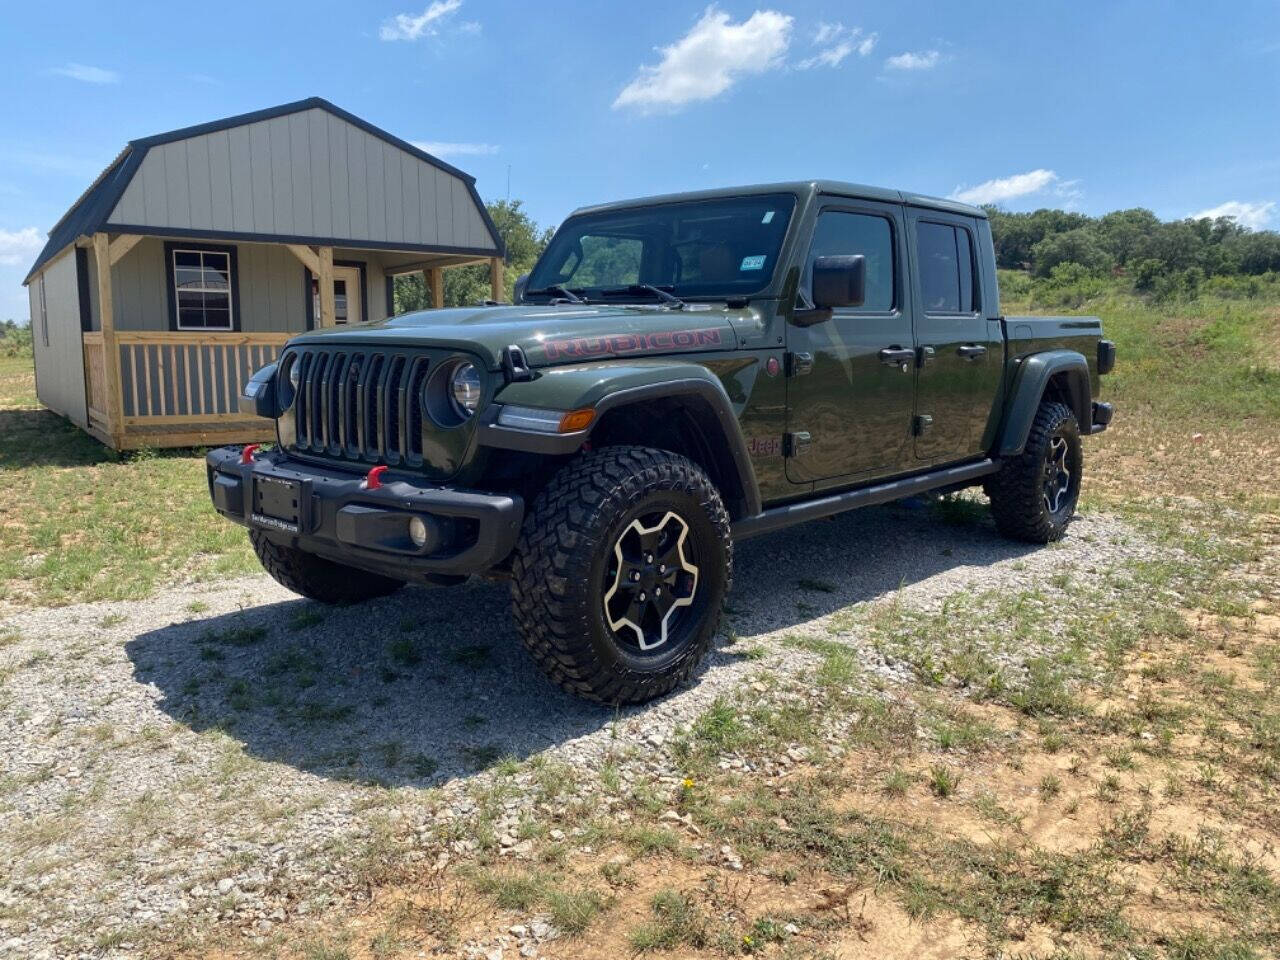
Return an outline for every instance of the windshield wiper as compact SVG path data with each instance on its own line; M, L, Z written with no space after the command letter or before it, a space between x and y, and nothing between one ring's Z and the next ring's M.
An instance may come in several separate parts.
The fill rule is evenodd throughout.
M657 286L645 283L635 283L625 287L613 288L602 291L605 295L613 293L647 293L654 296L672 309L683 309L686 305L685 301L671 293Z
M526 294L535 295L545 295L549 296L556 295L561 299L574 304L584 304L588 302L585 298L574 293L566 287L561 285L549 285L543 288L526 291Z

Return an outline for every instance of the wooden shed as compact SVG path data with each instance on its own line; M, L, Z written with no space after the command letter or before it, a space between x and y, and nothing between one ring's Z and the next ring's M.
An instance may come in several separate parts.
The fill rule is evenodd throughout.
M38 396L42 403L117 449L237 442L269 438L271 426L237 412L238 392L251 372L272 359L289 336L304 330L385 318L391 311L394 275L423 271L437 307L442 306L444 268L488 261L494 299L501 299L503 243L469 175L318 97L131 142L52 229L28 276Z

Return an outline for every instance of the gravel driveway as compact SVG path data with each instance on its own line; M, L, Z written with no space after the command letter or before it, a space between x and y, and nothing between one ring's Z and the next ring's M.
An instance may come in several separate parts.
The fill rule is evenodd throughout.
M1062 544L1038 550L1000 540L987 520L946 525L924 505L908 504L862 511L740 544L725 635L694 685L648 707L617 711L574 700L548 683L526 657L509 620L505 585L477 582L446 590L408 589L391 598L339 610L297 599L265 576L172 589L144 602L94 604L20 612L0 625L0 857L9 866L0 886L0 956L129 955L135 939L184 915L266 931L287 916L343 900L357 892L350 859L391 823L430 824L466 812L475 786L501 758L541 756L565 762L587 781L604 756L623 759L625 779L669 773L662 756L672 729L760 670L793 675L813 658L783 638L813 632L860 648L868 665L893 681L910 679L905 665L885 660L853 628L832 633L831 614L890 596L928 608L959 592L1046 582L1057 572L1103 572L1143 549L1119 520L1081 517Z

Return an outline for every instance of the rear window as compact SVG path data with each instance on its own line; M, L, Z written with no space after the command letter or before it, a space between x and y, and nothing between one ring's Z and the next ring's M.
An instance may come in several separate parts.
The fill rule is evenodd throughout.
M919 221L916 228L921 292L924 311L931 313L967 313L976 311L979 307L974 279L975 273L972 243L968 229L948 224Z

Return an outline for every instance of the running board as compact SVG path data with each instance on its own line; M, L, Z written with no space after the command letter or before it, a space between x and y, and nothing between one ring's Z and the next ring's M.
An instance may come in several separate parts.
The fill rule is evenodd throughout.
M1000 468L1000 461L988 458L976 462L884 482L816 499L768 509L757 515L737 521L731 526L734 540L742 540L796 524L827 517L856 508L881 504L940 488L964 484L995 472Z

